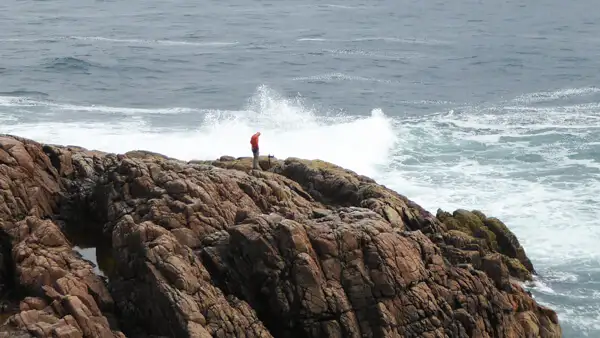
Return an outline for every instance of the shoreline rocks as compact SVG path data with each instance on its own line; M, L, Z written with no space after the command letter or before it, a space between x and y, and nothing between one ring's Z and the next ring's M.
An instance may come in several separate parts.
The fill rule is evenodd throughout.
M450 214L439 209L435 216L404 196L381 185L369 178L321 160L260 158L261 170L252 170L252 159L225 156L213 161L182 161L147 151L136 150L121 155L69 146L49 145L4 134L0 139L0 229L3 258L0 270L0 292L18 291L19 310L0 327L0 337L18 332L24 337L471 337L562 337L556 312L537 303L516 281L530 280L535 271L518 240L503 222L477 211L457 210ZM96 275L91 264L72 251L73 244L63 233L68 226L90 235L89 241L109 241L112 266L106 279Z

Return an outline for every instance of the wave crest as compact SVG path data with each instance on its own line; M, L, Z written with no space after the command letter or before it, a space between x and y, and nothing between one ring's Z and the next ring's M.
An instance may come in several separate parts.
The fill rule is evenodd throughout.
M291 156L326 160L366 175L376 175L378 166L389 164L390 154L397 141L392 120L380 109L374 109L369 116L352 116L312 106L301 96L287 97L267 86L263 85L258 87L241 110L230 110L183 108L135 108L73 105L16 97L0 99L0 106L35 107L44 110L52 109L57 114L66 113L73 110L97 115L103 113L125 113L132 117L107 124L98 119L99 123L90 123L88 118L82 118L81 122L61 123L23 123L2 126L4 131L44 142L63 144L76 144L84 147L115 152L124 152L134 149L147 149L185 160L198 159L214 159L225 154L236 156L251 156L249 148L249 138L255 131L261 131L261 152L273 154L279 158ZM145 114L172 113L169 121L185 128L171 128L153 127L144 120ZM205 117L200 125L190 127L186 114L201 114Z

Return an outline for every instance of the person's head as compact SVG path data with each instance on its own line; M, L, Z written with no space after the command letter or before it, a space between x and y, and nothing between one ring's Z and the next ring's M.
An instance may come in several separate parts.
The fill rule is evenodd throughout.
M258 137L259 136L262 134L259 132L256 133Z

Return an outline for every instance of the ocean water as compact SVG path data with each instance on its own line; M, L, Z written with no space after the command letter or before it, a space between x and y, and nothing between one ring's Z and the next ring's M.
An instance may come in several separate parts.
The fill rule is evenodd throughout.
M315 1L173 1L56 0L52 1L7 1L0 3L0 132L20 135L44 142L76 145L113 152L147 149L183 159L213 159L222 155L251 156L248 137L261 130L261 151L282 158L289 156L325 159L374 178L431 210L477 209L504 220L519 238L540 275L531 288L536 300L557 310L565 337L600 337L600 71L600 13L591 0L537 2L510 0L487 2L478 0L438 1L377 0Z

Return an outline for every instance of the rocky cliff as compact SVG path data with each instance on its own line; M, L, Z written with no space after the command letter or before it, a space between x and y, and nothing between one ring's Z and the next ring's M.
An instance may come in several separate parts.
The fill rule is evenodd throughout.
M403 196L363 176L322 161L261 159L262 170L251 170L251 159L224 157L214 161L185 162L141 150L119 155L65 146L46 145L4 134L0 139L0 293L5 314L0 337L478 337L561 337L561 331L555 312L537 303L519 285L519 280L529 280L535 271L518 240L501 221L476 211L457 210L452 213L439 210L435 216ZM74 249L73 231L108 249L104 277Z

